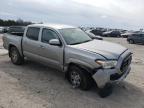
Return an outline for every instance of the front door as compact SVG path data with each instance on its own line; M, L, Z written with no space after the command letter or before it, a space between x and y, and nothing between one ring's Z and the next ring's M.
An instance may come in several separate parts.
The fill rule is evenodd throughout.
M63 70L63 45L59 46L50 45L49 42L51 39L57 39L61 40L59 39L59 35L55 30L44 28L43 27L41 34L41 41L40 45L41 49L40 54L41 57L49 66L54 67L61 70L62 68Z

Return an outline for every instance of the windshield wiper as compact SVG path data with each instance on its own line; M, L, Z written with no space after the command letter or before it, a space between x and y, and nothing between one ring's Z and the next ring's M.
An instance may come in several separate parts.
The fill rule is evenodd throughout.
M87 40L83 42L81 43L83 43L91 41L92 40Z
M76 43L69 44L72 45L81 44L83 42L78 42Z
M69 45L74 45L83 43L91 41L92 40L86 40L86 41L74 43L73 43Z

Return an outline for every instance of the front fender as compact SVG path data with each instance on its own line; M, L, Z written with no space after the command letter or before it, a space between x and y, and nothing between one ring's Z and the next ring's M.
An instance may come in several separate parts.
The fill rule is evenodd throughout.
M86 70L88 72L92 74L93 67L89 64L87 62L76 59L71 59L73 58L69 59L65 66L65 71L68 71L68 69L71 63L72 64L76 65L80 67L81 67L81 68Z

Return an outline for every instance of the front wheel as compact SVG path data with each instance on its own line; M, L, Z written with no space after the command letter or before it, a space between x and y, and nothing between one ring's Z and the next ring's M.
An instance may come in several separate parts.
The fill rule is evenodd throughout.
M79 88L83 90L87 90L91 88L91 83L92 85L90 78L90 76L88 75L86 75L86 71L76 66L71 66L69 69L68 75L68 79L74 88Z
M22 64L24 60L23 57L22 58L19 52L16 47L12 47L11 49L10 47L9 54L10 52L10 57L13 64L18 65Z

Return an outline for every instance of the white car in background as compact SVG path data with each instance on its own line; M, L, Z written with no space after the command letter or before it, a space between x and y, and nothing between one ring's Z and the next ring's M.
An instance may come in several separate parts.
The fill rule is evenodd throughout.
M2 27L0 27L0 33L2 33L4 28Z

